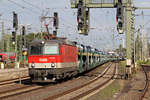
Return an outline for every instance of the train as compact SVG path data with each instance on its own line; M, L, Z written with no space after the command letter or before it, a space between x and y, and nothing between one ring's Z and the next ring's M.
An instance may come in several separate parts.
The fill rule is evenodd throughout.
M11 62L11 63L15 62L15 61L17 57L15 52L1 52L0 55L0 62L2 62L6 63Z
M113 57L108 55L101 52L97 49L93 48L89 46L86 46L82 44L78 44L77 42L73 42L69 41L65 38L56 38L58 39L44 40L45 41L39 40L34 40L30 43L29 50L28 62L29 64L29 75L33 83L34 82L56 82L59 80L65 79L76 75L87 71L94 68L99 65L107 62L116 60L116 57Z

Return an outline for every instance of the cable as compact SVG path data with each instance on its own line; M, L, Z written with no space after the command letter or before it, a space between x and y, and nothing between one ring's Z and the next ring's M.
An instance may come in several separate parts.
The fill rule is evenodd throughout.
M149 20L143 25L145 26L150 23L150 20ZM143 16L141 14L137 14L134 16ZM150 15L143 15L146 16L150 16Z
M39 14L41 13L34 11L33 10L23 6L22 5L11 0L7 0L10 2L22 8L22 9L26 9L34 13Z
M39 9L42 10L41 8L28 2L24 0L22 0L23 2L31 6Z
M25 7L13 1L9 0L8 1L12 3L13 3L18 6L20 6L23 10Z

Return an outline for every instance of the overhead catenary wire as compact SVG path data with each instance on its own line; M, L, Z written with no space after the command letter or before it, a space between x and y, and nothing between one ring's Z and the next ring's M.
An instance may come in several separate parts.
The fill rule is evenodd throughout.
M34 5L31 3L27 1L23 0L22 0L23 2L31 6L39 9L40 10L44 10L42 8L36 5ZM66 7L60 8L56 8L52 7L54 8L48 8L51 10L71 10L73 9Z
M12 0L7 0L10 2L14 4L23 9L29 10L30 11L36 14L41 14L41 13L33 10L20 4Z
M150 23L150 20L148 20L144 25L144 26ZM141 14L137 14L134 16L143 16ZM143 15L146 16L150 16L148 13L147 15Z
M41 7L40 7L36 5L34 5L27 1L23 0L22 0L23 2L31 6L39 9L40 10L42 10Z
M12 0L7 0L10 2L18 6L22 9L24 9L30 11L34 13L42 15L41 14L41 13L33 10L29 8L24 6L24 5L18 3ZM42 10L41 8L28 2L24 0L22 0L23 2L27 4L32 6L33 8L33 6L41 10ZM65 7L63 8L50 8L48 9L55 10L53 9L59 10L57 9L62 10L64 11L64 9L72 10L69 8ZM44 11L42 11L42 12L43 12Z

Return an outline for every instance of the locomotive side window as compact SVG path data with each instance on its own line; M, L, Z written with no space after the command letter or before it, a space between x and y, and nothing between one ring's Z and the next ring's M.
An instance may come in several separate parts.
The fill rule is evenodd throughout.
M48 44L46 45L45 45L43 54L53 54L51 55L59 54L59 49L58 45L54 44Z
M42 47L40 46L31 46L31 48L30 49L32 50L30 50L31 54L36 55L42 54Z

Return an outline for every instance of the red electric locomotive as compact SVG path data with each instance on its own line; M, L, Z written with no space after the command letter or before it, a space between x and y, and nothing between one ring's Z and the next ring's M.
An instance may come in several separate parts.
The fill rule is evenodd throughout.
M70 77L70 75L74 75L77 74L78 58L78 49L74 43L66 40L67 39L61 38L59 38L57 39L48 40L44 41L38 40L34 40L30 43L29 52L28 62L29 64L29 74L31 78L32 82L54 82L54 81L68 77Z

